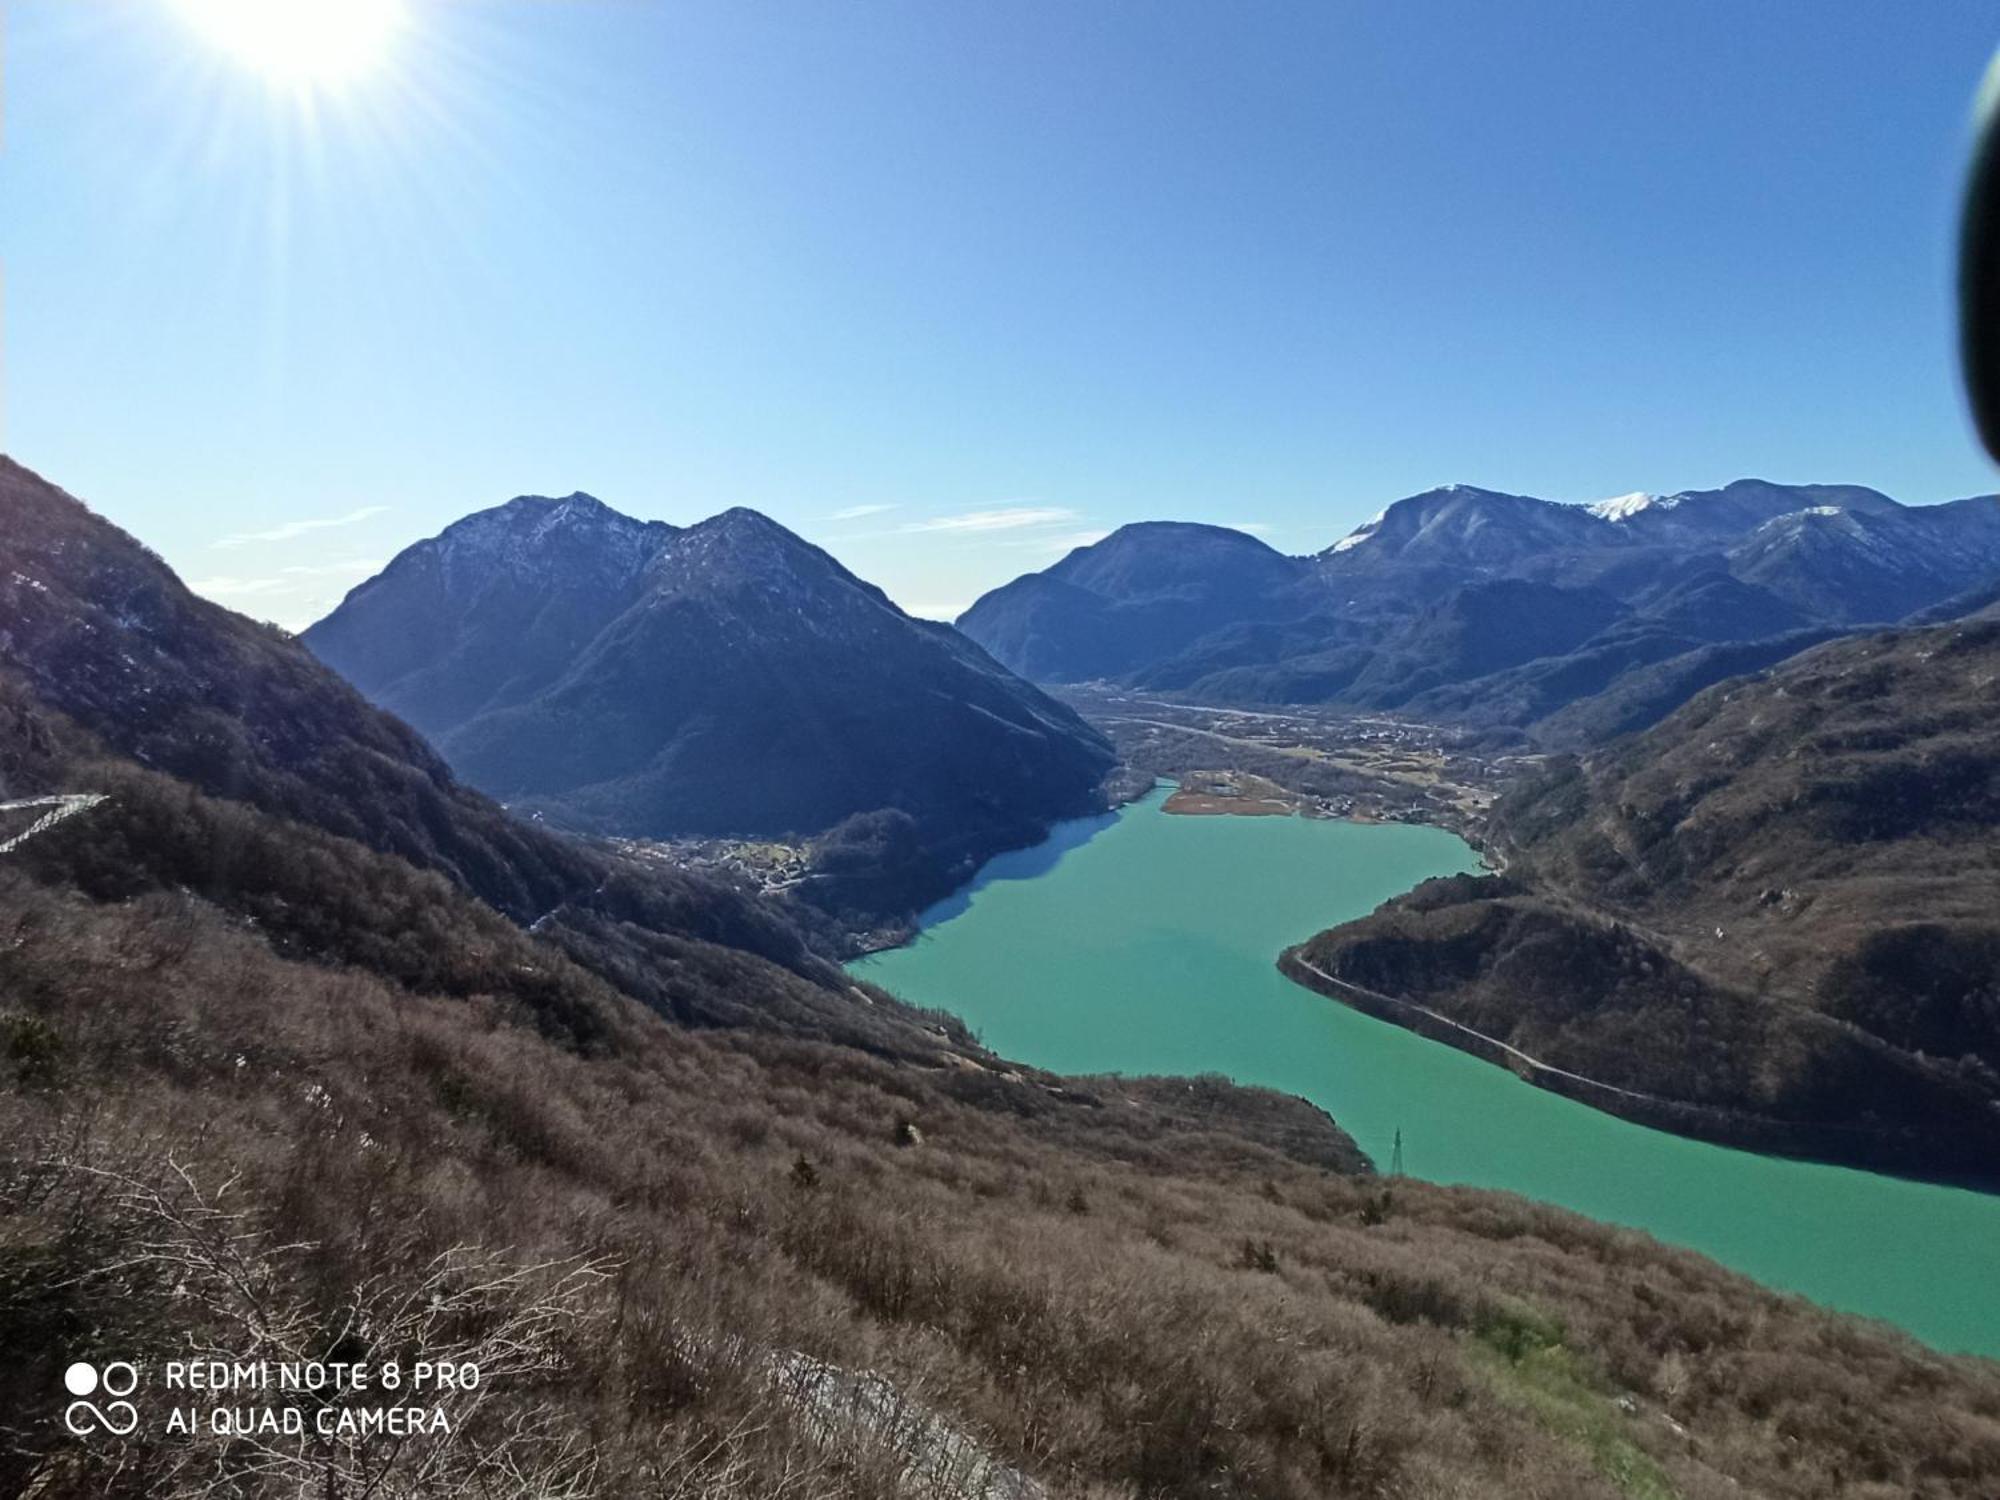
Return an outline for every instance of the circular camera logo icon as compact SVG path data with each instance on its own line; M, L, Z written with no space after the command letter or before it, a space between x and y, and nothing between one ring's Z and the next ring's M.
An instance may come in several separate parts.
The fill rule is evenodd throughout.
M65 1388L74 1399L64 1411L64 1423L73 1435L86 1436L102 1430L116 1436L124 1436L134 1431L139 1421L136 1407L125 1399L111 1399L101 1406L86 1398L99 1394L112 1398L123 1398L135 1391L138 1381L137 1369L128 1361L113 1361L100 1368L79 1360L67 1367L63 1379Z

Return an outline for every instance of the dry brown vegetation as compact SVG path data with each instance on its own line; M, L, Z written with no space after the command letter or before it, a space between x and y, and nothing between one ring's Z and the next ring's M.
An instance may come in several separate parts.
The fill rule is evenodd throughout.
M163 891L110 905L0 871L0 992L6 996L0 1237L0 1341L17 1352L0 1384L10 1434L0 1487L44 1495L311 1494L892 1495L920 1458L865 1424L830 1422L772 1374L789 1354L881 1378L1007 1467L1064 1493L1180 1495L1741 1494L1970 1495L2000 1484L2000 1374L1768 1294L1694 1256L1506 1197L1340 1173L1342 1138L1295 1107L1211 1085L1064 1083L971 1060L926 1065L755 1031L689 1033L650 1015L546 951L559 982L605 1015L590 1055L550 1041L512 1001L416 995L366 970L287 961L214 905ZM52 1429L60 1367L79 1350L248 1352L223 1265L163 1261L185 1222L221 1211L270 1325L299 1346L413 1353L388 1330L355 1344L356 1308L406 1299L452 1257L517 1281L464 1309L450 1346L489 1347L525 1316L541 1331L443 1451L421 1446L280 1454L215 1440L83 1449Z
M1690 1106L1650 1121L1725 1139L1878 1165L2000 1178L2000 760L1992 727L2000 720L2000 622L1963 622L1921 631L1893 631L1820 647L1769 675L1712 688L1649 732L1582 762L1559 763L1506 794L1495 806L1490 837L1508 855L1507 879L1437 881L1316 939L1302 951L1336 978L1418 1001L1560 1067Z
M906 1496L1261 1497L1952 1497L2000 1492L2000 1370L1774 1295L1693 1255L1513 1198L1372 1177L1336 1125L1302 1103L1209 1080L1056 1080L982 1053L949 1018L910 1010L814 959L781 911L701 882L614 863L506 818L282 640L190 599L158 564L64 499L51 526L0 531L0 785L7 797L90 790L111 795L0 862L0 1494L69 1497L570 1497L765 1500ZM478 1360L491 1374L477 1399L450 1398L453 1433L356 1447L302 1440L166 1437L156 1420L127 1441L77 1442L60 1428L62 1367L73 1358L286 1357ZM0 520L48 499L0 469Z

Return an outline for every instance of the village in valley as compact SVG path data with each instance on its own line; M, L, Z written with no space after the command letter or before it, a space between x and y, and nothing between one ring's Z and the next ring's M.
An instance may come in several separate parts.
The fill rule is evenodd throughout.
M1541 759L1517 754L1492 755L1472 748L1466 731L1410 720L1308 707L1251 708L1185 703L1095 685L1062 688L1059 695L1114 740L1132 797L1162 777L1180 783L1165 805L1168 812L1260 814L1431 824L1469 835L1478 831L1501 783Z

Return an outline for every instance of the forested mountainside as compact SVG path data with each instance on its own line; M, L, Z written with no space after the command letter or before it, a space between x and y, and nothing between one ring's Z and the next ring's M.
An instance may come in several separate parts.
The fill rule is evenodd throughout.
M7 800L91 792L107 797L0 855L0 1488L45 1498L261 1495L716 1497L1481 1495L1954 1497L2000 1486L2000 1372L1766 1292L1696 1256L1501 1195L1374 1178L1334 1124L1301 1103L1209 1081L1056 1079L987 1055L950 1025L795 956L790 968L755 950L787 925L767 904L669 881L655 908L597 906L564 882L575 845L507 820L284 639L186 596L167 570L77 505L9 469L0 622L0 778ZM164 1436L155 1391L132 1438L78 1443L59 1427L62 1365L81 1351L113 1351L154 1371L163 1357L478 1361L479 1392L431 1398L452 1431L383 1445ZM475 887L567 895L564 916L504 915ZM273 697L317 716L322 750L261 717Z
M901 876L877 891L849 882L864 904L905 909L938 896L993 852L1034 841L1052 820L1090 810L1113 757L1097 732L948 627L911 618L820 550L751 510L731 510L687 529L630 520L586 495L521 499L474 515L407 549L302 637L309 648L375 700L426 733L464 779L511 804L574 828L632 836L749 835L810 838L858 816L868 822L834 841L851 849L895 843ZM884 836L882 818L907 825Z
M1911 508L1859 486L1788 486L1747 479L1719 489L1572 506L1456 485L1398 501L1369 523L1315 556L1287 557L1251 538L1206 527L1148 525L1128 527L983 597L958 624L1015 670L1051 683L1096 680L1213 703L1337 704L1471 726L1569 748L1603 725L1641 728L1714 679L1718 661L1771 662L1839 632L1894 622L1991 583L2000 573L2000 500L1989 497Z
M1490 836L1507 861L1505 875L1432 883L1294 951L1288 972L1326 987L1313 968L1359 989L1420 1005L1556 1067L1657 1099L1641 1102L1537 1072L1536 1079L1605 1106L1695 1133L1914 1171L2000 1173L2000 739L2000 621L1979 620L1871 634L1818 647L1761 676L1711 687L1651 730L1582 760L1563 759L1500 798ZM1342 996L1492 1056L1494 1051L1413 1011L1344 989Z

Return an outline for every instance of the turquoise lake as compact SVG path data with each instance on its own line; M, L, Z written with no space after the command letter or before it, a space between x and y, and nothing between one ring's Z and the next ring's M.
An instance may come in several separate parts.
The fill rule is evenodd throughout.
M1159 791L1117 813L1060 826L1043 845L995 858L968 888L930 910L913 945L857 961L854 971L913 1002L956 1012L999 1054L1062 1073L1213 1073L1302 1095L1324 1108L1386 1169L1398 1129L1409 1175L1518 1192L1694 1248L1769 1285L1899 1325L1937 1348L2000 1357L2000 1196L1730 1150L1631 1125L1519 1081L1509 1072L1349 1009L1286 981L1273 966L1280 949L1367 910L1429 876L1478 868L1472 849L1442 829L1269 817L1166 815Z

